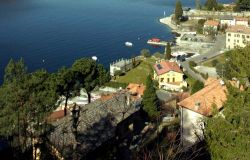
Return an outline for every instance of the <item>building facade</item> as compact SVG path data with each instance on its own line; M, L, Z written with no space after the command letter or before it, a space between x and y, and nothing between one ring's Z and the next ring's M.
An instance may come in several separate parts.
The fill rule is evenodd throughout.
M235 25L237 26L232 26L227 29L226 32L226 48L228 49L232 49L238 47L245 47L250 41L250 28L242 25Z
M121 59L117 61L110 64L110 74L111 76L115 76L115 72L117 71L120 71L124 73L133 68L133 64L132 59Z
M207 20L204 25L203 29L203 33L206 34L217 33L219 28L219 22L214 20Z
M225 101L227 100L227 90L226 86L223 81L218 79L212 78L208 78L206 82L205 83L205 87L199 91L187 98L178 103L181 115L180 114L181 124L181 143L185 150L197 143L203 140L204 138L203 132L204 130L204 120L212 116L212 112L215 106L219 111L221 111Z
M185 82L183 77L184 75L182 71L176 62L162 61L163 62L156 63L153 68L154 68L154 79L158 81L159 85L159 88L169 90L181 91L182 87L187 87L187 83Z

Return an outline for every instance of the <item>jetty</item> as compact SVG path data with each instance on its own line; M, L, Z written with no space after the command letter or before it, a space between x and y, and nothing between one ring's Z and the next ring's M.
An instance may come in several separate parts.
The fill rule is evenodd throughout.
M165 46L163 47L168 46L166 45L170 42L165 41L161 41L157 42L150 40L148 40L147 43L148 44L156 46Z

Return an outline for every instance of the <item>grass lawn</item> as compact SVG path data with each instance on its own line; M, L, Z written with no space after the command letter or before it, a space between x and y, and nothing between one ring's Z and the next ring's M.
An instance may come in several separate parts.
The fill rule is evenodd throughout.
M116 78L116 82L125 83L133 83L144 84L145 86L146 81L146 77L151 73L152 75L152 67L156 60L153 58L145 58L147 59L142 59L141 63L136 67L133 69L129 71L123 76L118 77Z
M226 58L225 59L225 54L222 54L220 55L208 60L208 61L203 62L201 65L209 67L216 67L214 66L213 65L212 61L215 60L216 60L220 63L224 62Z

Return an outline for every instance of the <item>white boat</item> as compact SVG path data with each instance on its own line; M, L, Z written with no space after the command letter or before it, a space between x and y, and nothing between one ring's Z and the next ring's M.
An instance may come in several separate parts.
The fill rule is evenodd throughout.
M92 56L92 59L95 61L97 61L98 58L96 56Z
M131 42L125 42L125 46L130 47L134 46L133 45L133 43Z

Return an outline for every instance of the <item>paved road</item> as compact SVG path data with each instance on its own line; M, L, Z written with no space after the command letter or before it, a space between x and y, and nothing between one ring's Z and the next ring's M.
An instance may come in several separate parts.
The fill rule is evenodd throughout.
M225 35L218 35L214 45L213 48L212 48L206 52L195 57L189 59L183 62L181 62L181 64L185 69L189 75L193 77L194 79L199 80L203 82L206 80L201 76L201 75L194 72L189 66L189 61L193 61L197 63L199 63L207 60L217 56L223 53L224 52L221 52L225 47L226 40ZM207 57L206 58L206 59L203 58Z

